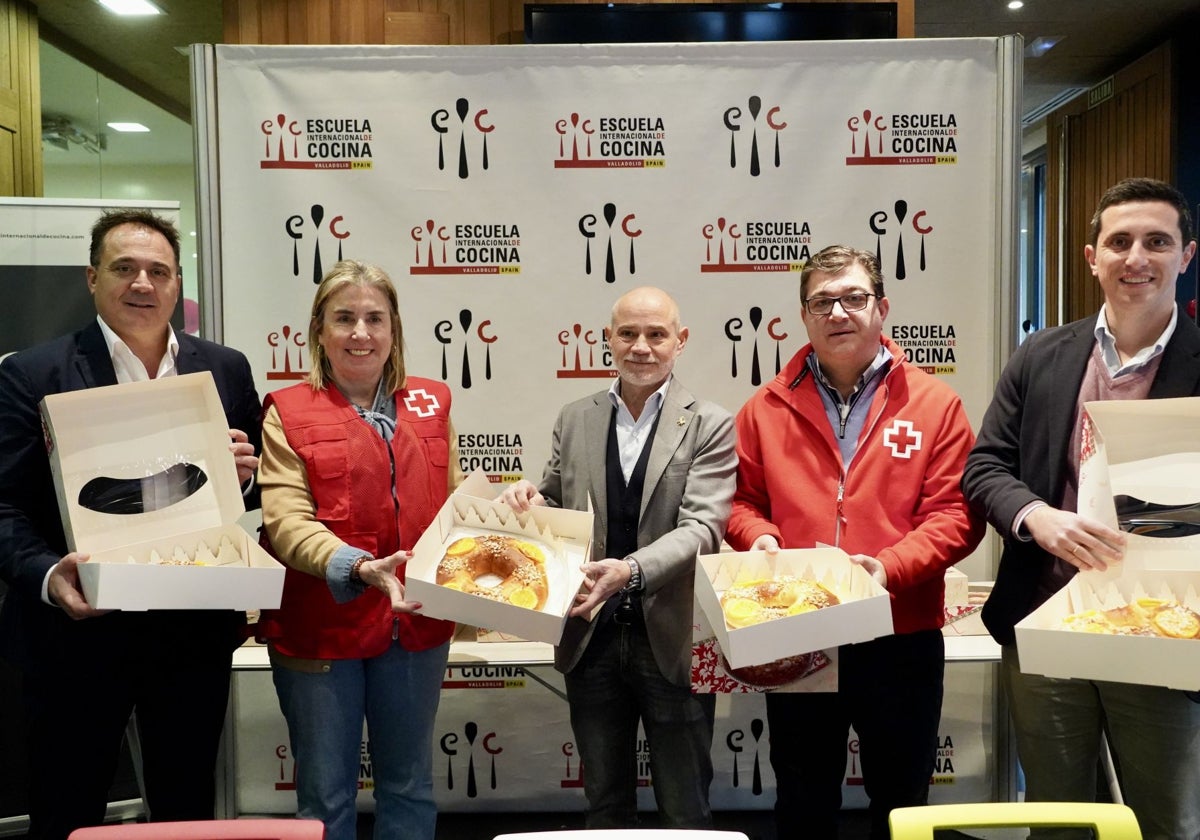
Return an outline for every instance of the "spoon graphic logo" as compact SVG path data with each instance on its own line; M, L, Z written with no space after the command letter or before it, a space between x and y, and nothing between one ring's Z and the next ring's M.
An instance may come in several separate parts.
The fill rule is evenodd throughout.
M484 345L484 378L489 381L493 378L491 346L500 339L491 331L493 321L486 319L479 321L473 331L474 314L468 309L462 309L458 316L458 323L461 328L462 338L461 375L460 379L461 387L465 389L471 388L474 381L472 371L469 345L473 334ZM434 338L442 345L441 362L441 379L448 382L450 373L447 355L447 348L454 343L457 333L451 320L441 320L434 327Z
M616 205L610 202L604 204L602 210L604 222L605 247L604 276L606 283L614 283L616 279L617 267L614 256L614 237L618 231L615 226L618 214ZM592 240L597 237L598 220L595 214L589 212L579 218L578 229L585 242L584 265L584 273L590 276L593 272ZM628 270L631 277L636 274L635 240L643 234L642 228L636 226L636 215L631 212L622 216L619 226L619 233L628 239Z
M746 331L746 323L741 316L733 316L726 321L724 327L725 335L731 343L731 378L735 379L739 378L738 352L744 337L749 345L751 385L757 386L763 383L759 350L760 328L763 322L763 310L756 305L748 310L748 319L750 330ZM777 316L770 319L762 331L768 339L775 343L774 364L774 372L771 376L776 375L780 372L782 363L781 352L782 342L788 338L788 333L779 329L783 319Z
M912 267L911 257L906 261L905 250L906 229L910 227L918 240L919 252L917 266L921 272L926 272L928 263L926 237L935 230L928 218L928 210L920 209L910 215L910 204L902 198L894 202L891 213L883 209L876 210L870 215L868 223L870 229L876 236L876 255L884 276L890 276L898 280L906 280ZM896 238L894 271L888 272L885 259L884 238L894 231ZM910 254L914 236L910 232L908 236L910 244ZM890 249L886 256L891 256Z
M467 134L479 135L478 162L481 170L486 171L490 165L488 145L488 136L497 128L492 122L487 108L479 108L472 113L469 100L463 96L456 100L454 110L457 117L456 124L447 108L439 108L433 112L430 120L433 131L438 135L437 148L437 166L439 171L447 170L447 145L453 143L449 136L455 130L458 134L457 174L460 179L468 179L471 169L471 158L468 152Z
M575 322L570 329L561 330L556 337L561 348L560 366L556 374L557 379L595 378L605 379L614 377L618 374L612 364L612 355L609 343L610 333L608 327L585 329L581 323Z
M739 136L747 127L749 148L748 154L743 150L743 159L747 159L750 176L757 177L761 174L759 140L760 114L764 110L761 96L753 95L748 98L745 112L739 105L728 106L723 114L723 124L730 133L730 169L737 169L739 160L738 151ZM781 167L780 134L789 125L781 116L781 107L777 105L767 108L762 121L762 127L774 133L772 148L772 165L777 169Z
M311 242L312 249L311 276L313 284L319 284L324 274L324 266L322 261L321 240L326 239L327 255L332 256L332 245L336 242L336 261L343 260L343 242L351 236L343 215L333 215L325 225L327 214L323 204L313 204L305 214L293 214L286 219L283 226L286 234L292 241L291 269L293 277L302 277L302 269L307 269L307 244L303 260L301 259L302 243Z

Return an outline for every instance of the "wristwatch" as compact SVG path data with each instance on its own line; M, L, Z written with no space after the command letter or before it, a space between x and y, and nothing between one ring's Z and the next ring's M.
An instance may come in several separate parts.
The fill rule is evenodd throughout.
M630 569L630 578L622 590L627 593L638 592L642 590L644 585L640 565L637 560L631 556L624 558Z

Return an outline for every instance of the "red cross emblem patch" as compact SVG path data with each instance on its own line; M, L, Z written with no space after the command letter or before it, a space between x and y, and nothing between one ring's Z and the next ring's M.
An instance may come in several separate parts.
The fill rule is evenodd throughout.
M923 433L914 429L911 421L897 419L883 432L884 445L892 450L893 457L907 459L911 459L912 453L921 450Z
M409 392L404 401L407 410L422 418L433 416L435 411L441 406L436 397L423 389L417 389Z

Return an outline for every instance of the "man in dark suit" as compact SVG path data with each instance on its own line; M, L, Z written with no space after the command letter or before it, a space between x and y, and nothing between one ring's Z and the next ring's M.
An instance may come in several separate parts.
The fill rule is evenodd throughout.
M1122 559L1126 537L1076 510L1084 402L1094 400L1200 396L1200 329L1175 306L1176 282L1197 251L1185 197L1165 183L1141 178L1124 180L1105 192L1094 215L1085 256L1103 292L1104 304L1098 315L1029 335L1005 367L962 478L965 494L1005 539L996 585L983 610L984 623L1003 649L1002 678L1012 714L1029 801L1090 801L1095 798L1097 761L1102 729L1108 733L1126 803L1134 810L1146 838L1200 837L1200 708L1182 692L1157 687L1082 680L1052 679L1020 672L1013 627L1082 569L1103 568Z
M689 339L675 302L659 289L644 287L625 293L613 307L610 342L619 378L611 388L563 407L554 429L552 452L539 486L523 480L506 489L501 498L518 511L538 503L596 512L591 561L584 565L586 592L580 594L556 652L556 667L564 672L572 725L582 761L588 828L631 827L637 824L637 727L640 718L650 745L650 769L661 822L666 827L711 827L712 819L708 801L715 696L690 693L695 555L718 550L729 514L737 464L731 415L717 405L694 398L672 375L673 365Z
M169 321L180 293L179 234L171 223L145 210L123 210L104 214L93 228L87 282L99 318L78 332L9 356L0 366L0 577L9 588L0 611L0 652L23 670L23 694L31 751L31 837L61 839L76 827L101 823L130 713L136 710L148 806L153 820L211 819L214 815L214 769L227 700L232 650L240 643L244 614L226 611L99 612L82 597L77 568L88 555L67 551L39 413L39 401L48 394L206 370L212 372L230 424L230 449L243 483L253 476L260 439L260 404L247 360L241 353L173 331Z

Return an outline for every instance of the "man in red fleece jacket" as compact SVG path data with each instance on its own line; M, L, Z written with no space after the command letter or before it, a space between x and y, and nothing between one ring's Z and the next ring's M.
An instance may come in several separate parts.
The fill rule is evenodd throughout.
M910 364L901 349L881 334L889 308L877 259L871 253L834 245L814 255L801 273L802 316L810 340L775 379L754 395L736 416L738 477L727 541L738 551L813 547L818 543L839 546L890 592L895 635L839 648L837 693L771 693L766 696L771 762L777 781L776 819L779 837L836 837L849 726L858 734L864 786L870 799L871 837L886 840L891 808L925 804L934 764L944 678L944 571L971 553L982 537L985 524L970 513L958 483L974 437L959 398L948 385Z

